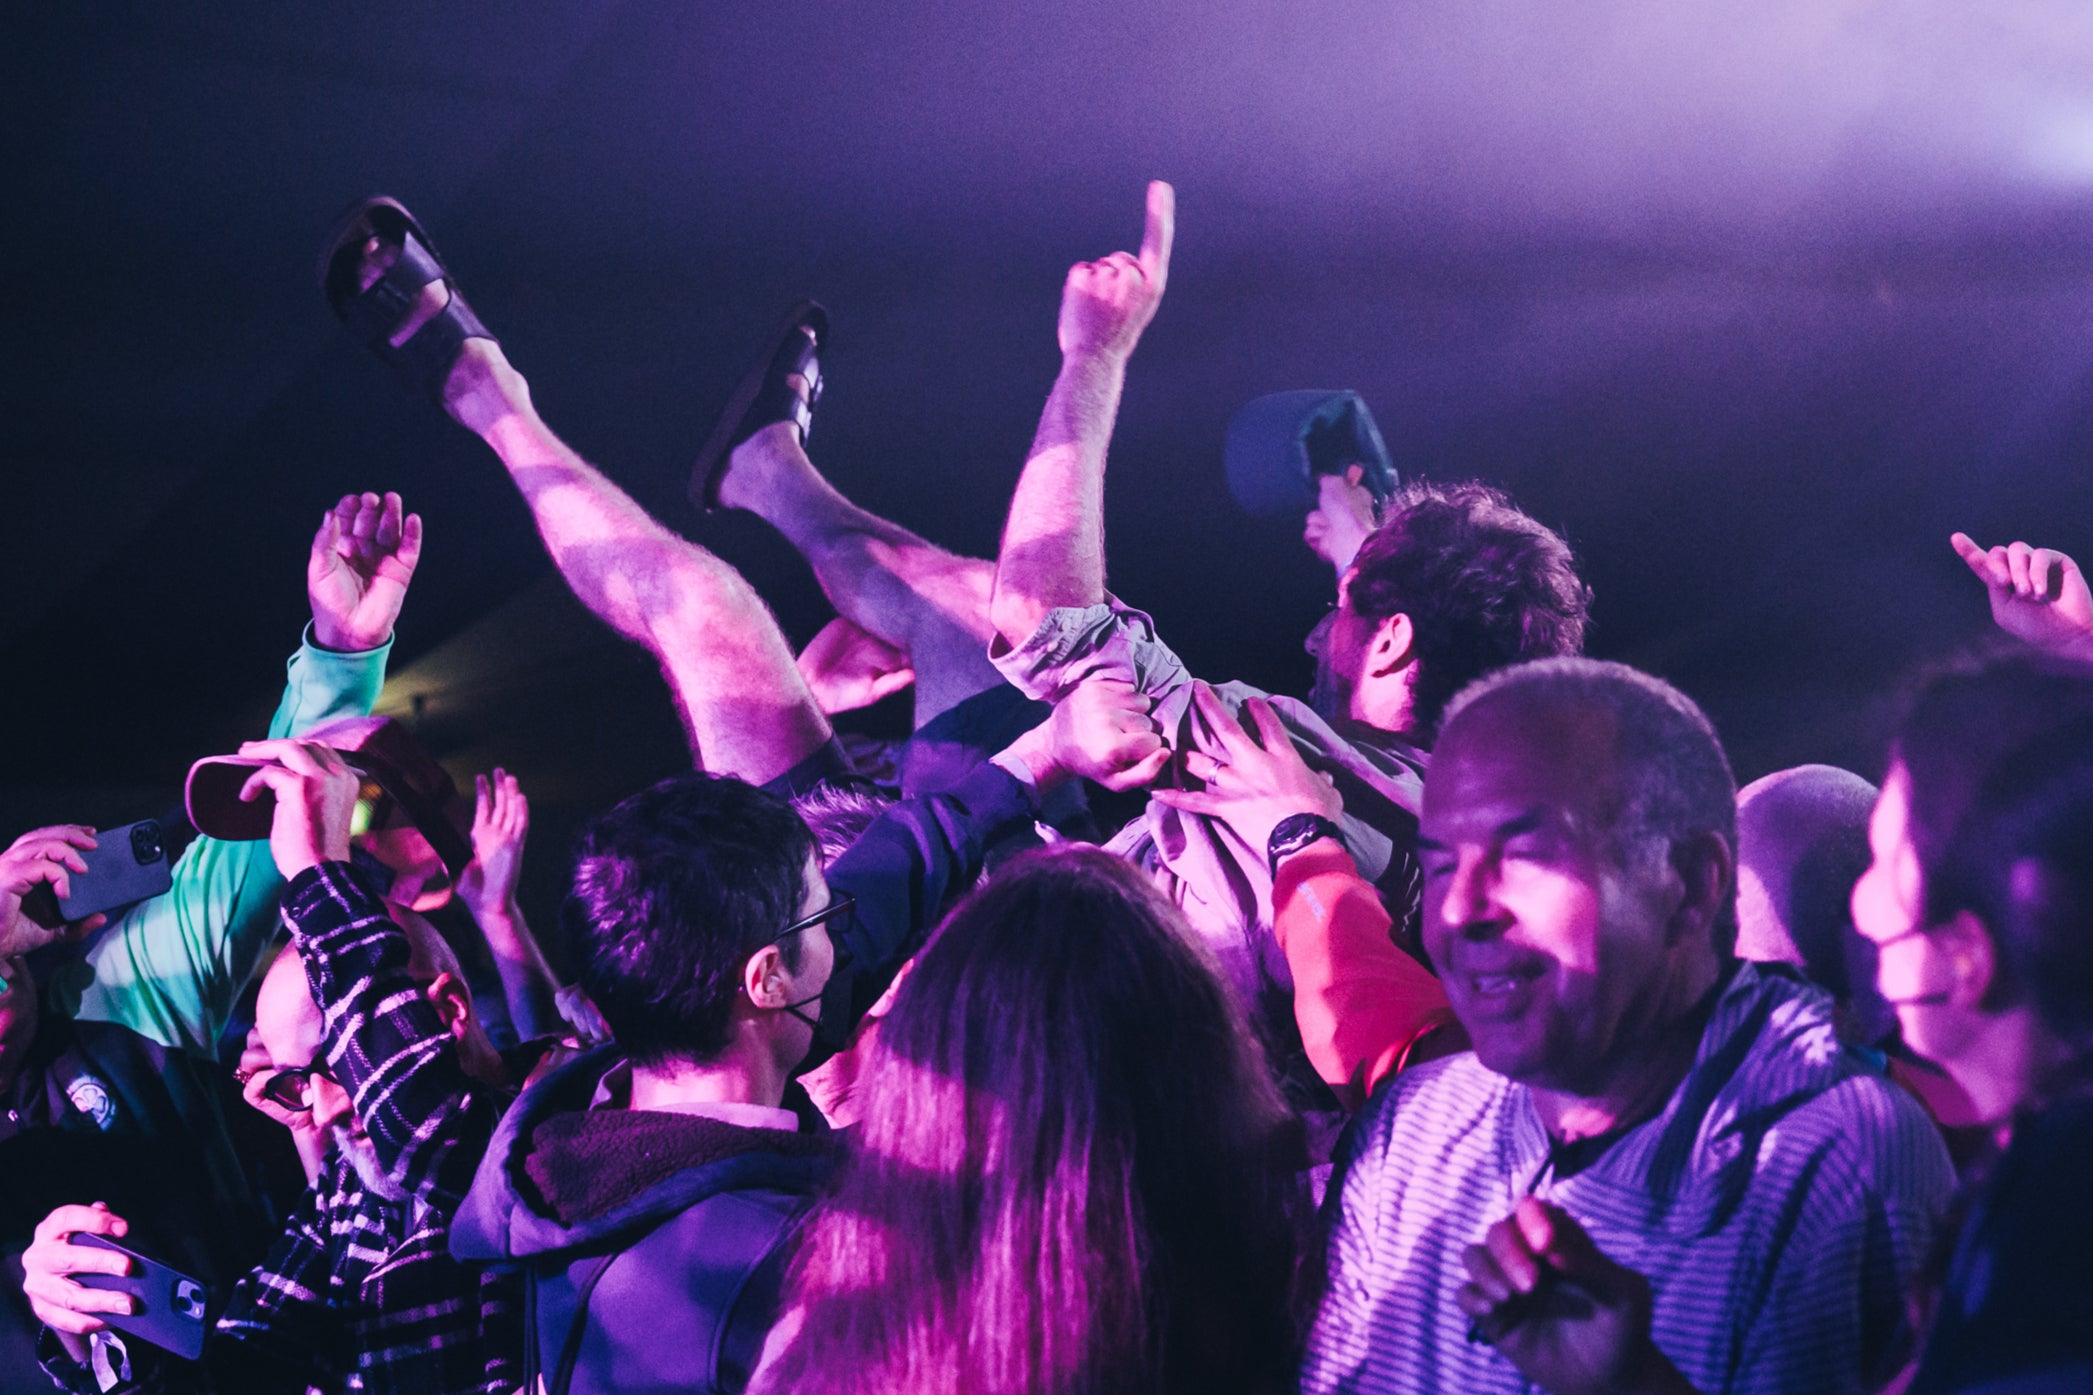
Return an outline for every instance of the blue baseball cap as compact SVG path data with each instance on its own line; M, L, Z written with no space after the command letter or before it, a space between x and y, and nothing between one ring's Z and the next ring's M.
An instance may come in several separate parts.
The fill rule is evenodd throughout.
M1301 516L1316 507L1318 499L1317 475L1338 473L1355 463L1364 467L1363 483L1378 503L1385 501L1398 485L1398 475L1366 403L1355 391L1308 388L1271 394L1248 401L1230 421L1225 446L1225 465L1231 492L1242 508L1257 517Z

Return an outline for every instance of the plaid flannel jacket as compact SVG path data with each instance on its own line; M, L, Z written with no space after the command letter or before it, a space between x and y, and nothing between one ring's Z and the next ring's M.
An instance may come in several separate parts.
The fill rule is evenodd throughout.
M282 907L326 1023L326 1064L350 1095L380 1162L410 1200L391 1202L371 1192L337 1151L262 1264L237 1283L198 1368L154 1359L143 1343L105 1343L93 1370L47 1359L46 1370L72 1390L112 1392L162 1390L415 1392L420 1395L512 1392L522 1381L523 1301L516 1277L461 1265L448 1255L449 1226L508 1099L465 1075L441 1019L408 972L410 944L359 870L331 862L302 873L287 888Z

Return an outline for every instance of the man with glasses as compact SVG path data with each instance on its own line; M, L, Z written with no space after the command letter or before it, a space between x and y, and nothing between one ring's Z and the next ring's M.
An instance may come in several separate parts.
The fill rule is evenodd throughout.
M197 1364L184 1362L107 1329L101 1316L136 1312L131 1294L83 1287L74 1275L127 1273L124 1255L71 1243L81 1233L125 1238L128 1219L102 1206L61 1206L45 1219L25 1260L25 1291L48 1330L40 1352L46 1372L72 1390L492 1390L518 1385L522 1317L514 1283L452 1260L447 1241L453 1215L525 1061L497 1054L482 1029L454 955L424 920L395 924L369 870L350 861L351 834L361 781L337 751L311 742L254 743L247 751L278 763L256 769L251 789L275 795L270 847L288 884L283 909L294 943L265 976L257 1006L257 1029L275 1067L253 1089L300 1127L330 1136L335 1149L262 1264L236 1283Z
M584 832L567 909L580 980L610 1026L617 1044L579 1058L529 1087L502 1123L452 1232L459 1257L522 1265L531 1289L526 1375L563 1394L624 1389L741 1390L773 1324L789 1241L833 1163L832 1136L783 1107L793 1075L841 1048L950 900L977 880L986 850L1036 816L1040 794L1073 775L1106 780L1151 758L1161 744L1123 685L1094 684L1069 699L1049 719L946 791L903 801L885 812L824 873L811 832L783 796L729 777L694 774L663 781L604 814Z

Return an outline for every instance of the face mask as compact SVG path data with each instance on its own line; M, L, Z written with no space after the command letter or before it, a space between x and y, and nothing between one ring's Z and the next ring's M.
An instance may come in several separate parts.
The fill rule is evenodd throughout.
M1891 999L1884 996L1881 1000L1892 1008L1945 1005L1952 1000L1952 993L1945 990L1937 990L1905 998ZM1904 940L1926 935L1929 927L1920 926L1906 931L1874 944L1875 956L1878 961L1882 951Z
M847 1046L847 1034L856 1017L851 1010L853 976L848 949L841 939L832 934L833 965L824 988L804 999L783 1005L779 1009L811 1028L814 1039L813 1047L800 1067L803 1071ZM833 921L851 911L855 898L838 895L822 911L789 926L770 942L775 944L804 931ZM804 1009L819 1004L812 1015Z

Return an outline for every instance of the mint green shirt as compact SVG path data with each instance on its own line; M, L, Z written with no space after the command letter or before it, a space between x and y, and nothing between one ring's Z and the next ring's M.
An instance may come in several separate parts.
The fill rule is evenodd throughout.
M278 925L278 900L284 886L266 840L233 842L198 836L175 863L169 892L135 906L98 935L83 960L60 969L49 989L49 1006L70 1017L119 1023L157 1043L208 1058L215 1054L216 1041ZM364 653L336 653L315 647L308 635L289 661L286 691L266 733L272 738L293 736L340 717L368 715L380 692L391 642Z

